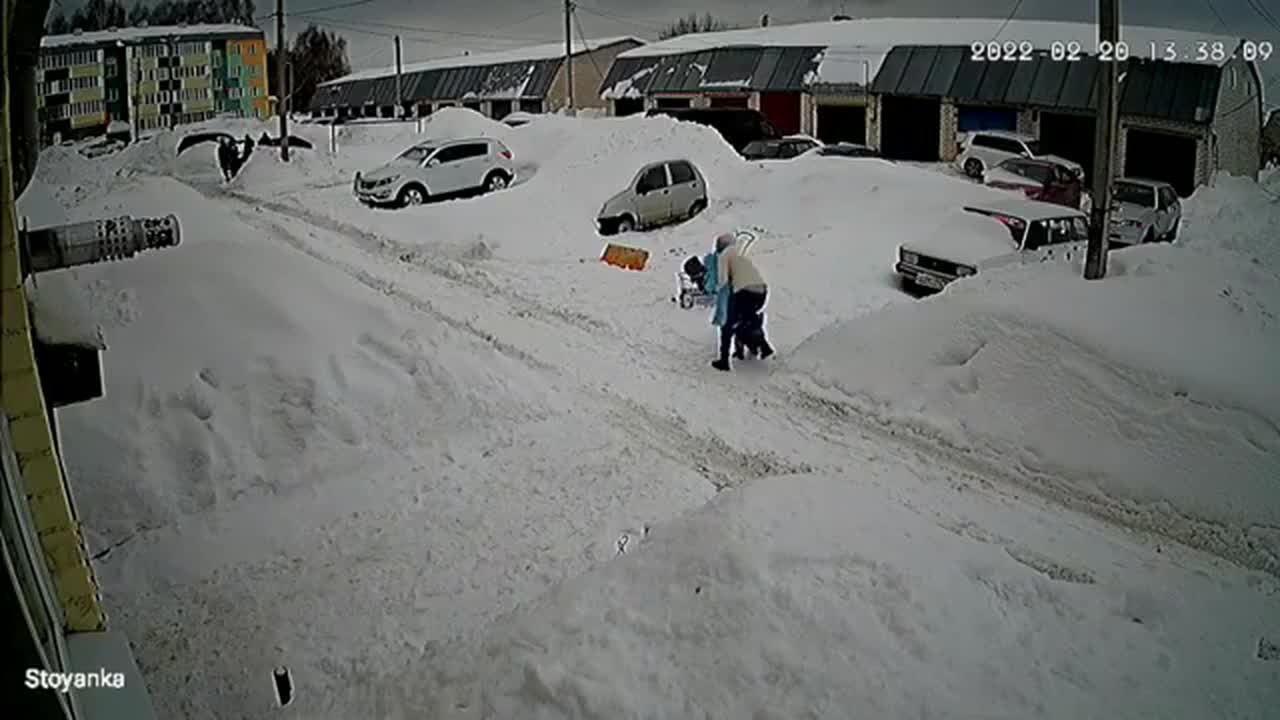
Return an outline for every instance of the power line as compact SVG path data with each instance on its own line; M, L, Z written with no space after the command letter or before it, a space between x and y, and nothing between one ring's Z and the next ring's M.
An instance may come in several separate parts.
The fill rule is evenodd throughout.
M1257 0L1246 0L1247 4L1269 25L1278 32L1280 32L1280 24L1275 16L1270 13L1270 11L1262 7Z
M306 13L298 13L294 17L300 17L318 25L331 24L338 22L342 24L380 28L405 32L412 32L428 35L439 35L457 37L544 43L553 41L543 37L522 36L435 29L402 24L377 22L365 20L349 20L335 21L324 18L314 18Z
M575 11L572 18L576 26L577 33L583 49L599 77L603 80L606 75L601 69L595 59L593 53L584 34L580 19Z
M1012 8L992 38L992 42L996 41L1003 32L1018 13L1024 1L1025 0L1016 0Z
M1214 0L1205 0L1206 3L1211 13L1213 14L1217 21L1217 28L1220 28L1225 31L1227 30L1227 25L1224 19L1214 3Z
M578 5L577 8L583 10L592 15L602 18L644 29L650 31L662 31L667 28L649 23L640 22L634 19L603 12L590 7Z
M378 0L349 0L349 2L312 9L306 9L300 12L289 13L285 13L286 17L297 15L304 13L320 13L366 5ZM275 17L277 13L269 13L256 18L256 20L270 19Z

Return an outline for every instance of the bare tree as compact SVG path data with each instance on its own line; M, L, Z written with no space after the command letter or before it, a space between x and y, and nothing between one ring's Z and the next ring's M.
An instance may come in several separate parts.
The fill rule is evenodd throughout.
M717 19L709 13L699 16L695 13L690 14L672 23L659 33L659 39L663 40L689 34L712 32L734 29L734 26Z

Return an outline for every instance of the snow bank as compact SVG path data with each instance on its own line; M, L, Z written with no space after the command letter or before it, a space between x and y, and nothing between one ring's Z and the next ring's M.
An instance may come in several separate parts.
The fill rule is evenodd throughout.
M58 411L68 473L113 626L129 635L161 716L200 720L272 713L270 674L276 664L290 666L304 706L374 676L387 676L444 638L468 638L516 603L537 597L560 579L608 558L621 528L701 504L714 490L702 475L672 458L650 458L651 442L615 409L587 403L571 383L455 311L447 316L423 296L404 294L369 271L310 251L336 239L320 228L285 221L229 199L212 200L172 180L139 175L118 183L115 193L73 206L73 220L110 213L179 214L185 234L181 246L40 279L42 289L57 277L78 288L106 338L104 398Z
M453 681L428 706L407 704L432 717L549 718L695 717L742 718L850 717L903 718L1266 717L1280 700L1275 671L1255 658L1260 636L1277 631L1274 602L1241 585L1164 567L1150 549L1135 556L1091 538L1039 537L1031 544L1007 540L977 524L946 527L869 491L861 478L812 476L777 477L719 495L708 509L653 532L639 546L602 569L574 579L494 628L469 667L438 673ZM382 683L390 693L412 694L422 681L410 673ZM883 478L889 485L912 482L905 476Z
M1168 247L1130 249L1112 255L1109 279L1092 283L1079 278L1079 265L1045 264L981 274L926 302L895 307L824 330L798 348L790 365L875 417L903 423L1021 478L1041 482L1095 501L1128 504L1133 512L1169 512L1253 533L1250 565L1275 566L1280 537L1266 529L1280 526L1280 386L1274 368L1280 349L1280 278L1244 263Z

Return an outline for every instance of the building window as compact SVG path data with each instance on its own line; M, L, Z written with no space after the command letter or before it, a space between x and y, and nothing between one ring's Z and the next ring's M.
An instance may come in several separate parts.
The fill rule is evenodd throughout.
M113 87L108 90L108 101L113 102L119 101L119 90Z
M105 66L105 77L112 78L116 77L119 73L118 61L115 57L108 59L108 60Z

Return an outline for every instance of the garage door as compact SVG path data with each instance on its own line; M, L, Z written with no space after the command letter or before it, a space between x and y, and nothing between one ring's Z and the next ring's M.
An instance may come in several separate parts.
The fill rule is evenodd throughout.
M745 96L711 96L709 99L709 107L714 108L736 108L745 109L749 108L749 98Z
M996 130L1015 131L1017 127L1017 111L1013 109L972 106L957 106L957 128L959 132L969 132L979 130Z
M760 112L784 135L795 134L800 132L801 119L800 94L796 93L762 93L760 100Z
M923 99L892 97L882 97L880 125L880 148L882 156L891 159L935 162L939 160L940 128L940 101L936 99Z
M817 138L826 143L845 142L859 144L865 144L866 135L865 106L819 105L817 109Z
M1196 138L1192 136L1131 128L1127 130L1124 175L1131 177L1149 178L1170 183L1183 198L1188 196L1195 190L1196 151Z
M1049 113L1041 112L1040 117L1040 128L1039 137L1044 152L1060 156L1078 163L1084 168L1087 178L1093 178L1093 168L1095 140L1095 120L1092 116L1063 113Z

